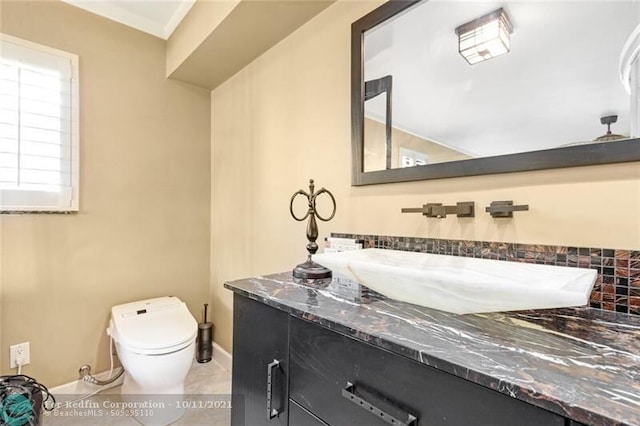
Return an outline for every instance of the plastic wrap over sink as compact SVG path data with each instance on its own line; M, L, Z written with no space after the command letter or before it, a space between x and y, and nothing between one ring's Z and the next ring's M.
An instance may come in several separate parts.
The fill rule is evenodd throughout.
M379 249L366 249L313 255L313 260L348 278L390 298L458 314L582 306L587 304L597 276L596 270L462 257Z

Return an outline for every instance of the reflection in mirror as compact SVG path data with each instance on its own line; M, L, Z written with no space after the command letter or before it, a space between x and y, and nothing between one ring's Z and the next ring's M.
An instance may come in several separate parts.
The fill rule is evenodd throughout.
M363 172L523 153L635 137L637 111L631 111L632 99L620 79L620 52L640 22L640 4L631 0L616 2L458 2L433 0L421 2L364 31L362 58L364 86L385 76L393 76L393 90L390 97L376 96L365 101L363 108ZM505 11L511 28L508 53L471 65L462 55L456 28L468 28L467 23L501 9ZM492 36L487 24L473 39ZM489 56L486 43L477 48L478 56ZM385 129L393 111L389 141ZM607 124L613 137L607 137Z
M377 121L369 120L365 124L364 130L365 136L365 157L369 158L364 162L370 170L388 169L392 169L392 160L391 156L392 144L392 111L391 107L392 91L392 76L388 75L383 77L365 82L364 100L365 108L374 109L377 113Z
M551 2L511 3L504 7L515 22L510 54L471 67L460 55L454 28L497 7L498 3L438 2L423 2L413 9L366 32L364 46L364 76L366 82L383 75L393 75L395 79L392 107L395 113L393 119L393 151L408 148L427 156L430 163L530 151L589 141L605 133L599 117L617 115L616 132L629 136L629 98L618 77L618 57L623 44L637 23L630 2L557 3ZM384 103L365 103L365 136L371 120L379 124L384 116ZM393 167L403 166L396 154ZM365 171L376 170L365 161Z

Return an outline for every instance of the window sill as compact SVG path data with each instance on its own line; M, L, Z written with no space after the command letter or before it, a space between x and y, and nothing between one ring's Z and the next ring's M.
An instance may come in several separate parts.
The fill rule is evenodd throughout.
M37 211L29 210L21 211L15 210L17 211L7 210L0 210L0 215L58 215L71 215L79 213L78 211Z

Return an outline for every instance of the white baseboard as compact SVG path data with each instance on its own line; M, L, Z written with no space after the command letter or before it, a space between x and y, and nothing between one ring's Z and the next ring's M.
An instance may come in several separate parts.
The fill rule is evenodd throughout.
M111 384L104 386L100 386L86 382L80 379L49 389L49 390L57 399L59 395L71 395L75 396L80 395L86 395L94 392L102 388L108 388L121 385L124 379L124 375L123 375ZM98 373L93 376L99 380L106 380L109 376L109 371L103 371L105 372ZM113 375L119 373L120 367L114 368Z
M84 395L92 393L101 388L101 387L79 379L74 381L60 385L48 390L55 396L62 395ZM219 345L215 342L213 342L213 359L224 368L230 372L232 369L232 356ZM109 372L105 371L93 375L99 380L105 380L108 378ZM124 375L107 387L113 387L121 385L124 379ZM114 368L114 375L119 372L120 367Z
M224 368L228 371L232 372L232 357L230 353L226 351L219 345L215 342L213 342L213 359L217 362Z

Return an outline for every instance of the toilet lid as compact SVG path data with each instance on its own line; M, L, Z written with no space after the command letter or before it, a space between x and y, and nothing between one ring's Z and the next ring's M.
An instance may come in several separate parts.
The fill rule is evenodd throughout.
M112 328L110 332L115 341L130 350L145 353L167 353L178 350L194 341L197 333L197 323L183 302L176 297L160 297L162 298L149 299L120 305L112 307Z

